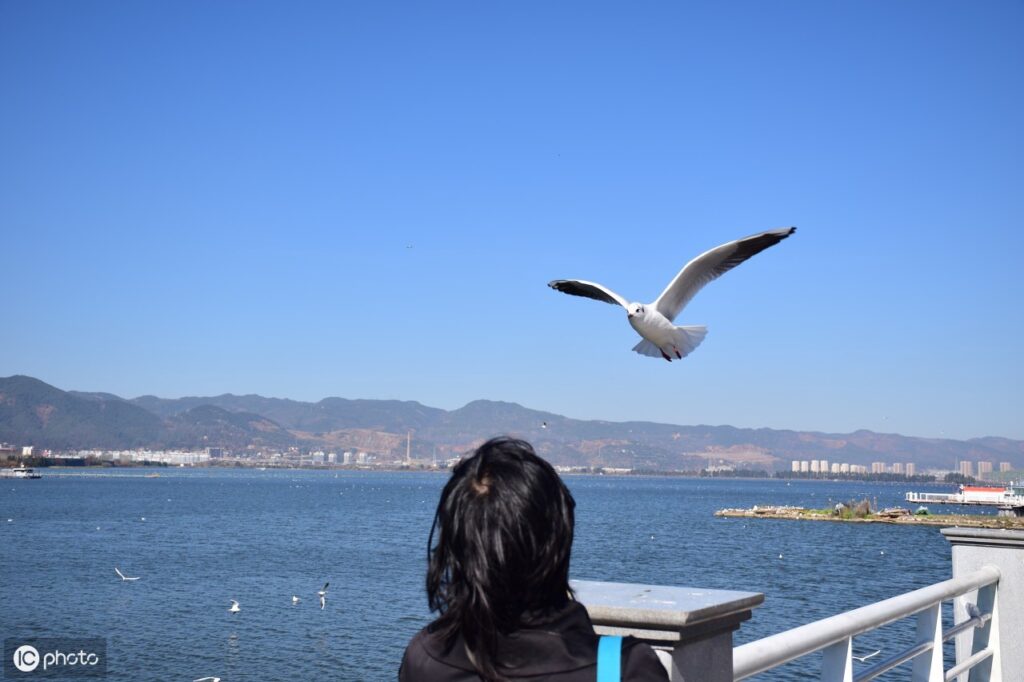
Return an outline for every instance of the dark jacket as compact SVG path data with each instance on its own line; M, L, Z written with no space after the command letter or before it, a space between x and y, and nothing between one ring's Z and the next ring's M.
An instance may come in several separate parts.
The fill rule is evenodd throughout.
M577 602L570 602L568 606L543 622L502 638L499 644L497 671L504 677L514 680L573 682L593 682L596 678L596 660L598 639L585 608ZM399 682L477 682L481 679L466 653L464 641L460 635L447 651L442 639L431 632L430 625L413 637L404 654L399 674ZM668 678L666 671L650 646L628 637L623 640L621 679L625 682L665 682Z

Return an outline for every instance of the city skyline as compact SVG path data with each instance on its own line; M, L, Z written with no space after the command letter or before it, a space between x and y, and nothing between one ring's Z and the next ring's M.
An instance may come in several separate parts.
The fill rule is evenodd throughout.
M1006 1L979 5L915 2L824 6L816 3L601 7L588 4L416 7L320 3L0 3L0 84L7 96L0 114L0 246L8 266L0 310L0 376L26 374L68 390L109 391L124 397L249 394L313 401L328 397L413 400L450 411L477 399L503 400L576 418L850 433L859 429L931 438L1024 437L1023 274L1018 263L1024 239L1022 88L1024 6ZM630 352L637 340L619 308L566 297L545 286L555 278L598 280L632 300L650 302L690 257L723 242L788 224L799 227L794 236L707 286L675 322L709 326L708 338L688 358L671 364Z

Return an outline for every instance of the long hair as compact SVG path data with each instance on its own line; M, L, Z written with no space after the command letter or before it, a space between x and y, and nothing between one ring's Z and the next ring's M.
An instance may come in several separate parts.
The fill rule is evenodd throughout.
M533 620L564 606L571 597L568 576L574 525L574 499L550 464L536 455L529 442L501 436L485 443L458 464L442 492L428 542L428 568L426 583L429 607L441 614L432 627L451 647L458 634L462 635L471 658L481 676L489 680L499 679L497 654L499 636L508 634Z

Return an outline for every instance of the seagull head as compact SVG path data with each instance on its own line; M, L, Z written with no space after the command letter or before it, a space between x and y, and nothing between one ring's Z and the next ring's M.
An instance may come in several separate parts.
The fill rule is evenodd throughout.
M627 309L627 317L631 319L636 316L642 316L645 312L645 306L639 303L630 303Z

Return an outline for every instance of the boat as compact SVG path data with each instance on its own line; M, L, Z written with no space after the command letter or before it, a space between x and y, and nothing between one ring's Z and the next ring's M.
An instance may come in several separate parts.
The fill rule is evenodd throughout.
M33 469L34 468L21 466L5 471L4 476L9 478L32 479L40 479L42 476Z

